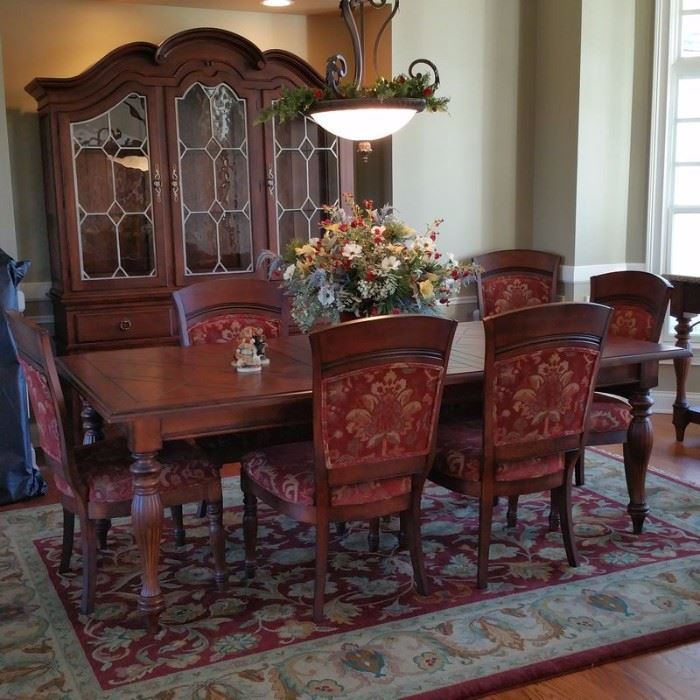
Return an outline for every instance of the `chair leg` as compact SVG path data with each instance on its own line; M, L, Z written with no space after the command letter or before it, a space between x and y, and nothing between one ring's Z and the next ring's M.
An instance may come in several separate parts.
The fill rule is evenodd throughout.
M329 524L327 520L316 522L315 582L314 591L313 620L318 624L323 623L325 619L324 614L325 589L327 572L328 558Z
M99 548L103 550L107 548L107 541L108 533L111 527L111 520L106 518L102 519L98 519L95 523L96 530L99 546Z
M170 510L171 514L171 518L173 522L175 535L175 540L176 546L181 547L185 545L186 540L183 517L183 509L182 505L177 505L175 506L171 506Z
M245 560L245 578L252 578L255 574L256 552L257 528L257 497L244 489L244 511L243 524L244 538Z
M63 507L63 534L61 558L58 571L62 574L68 572L70 568L70 561L72 553L74 540L75 514Z
M95 595L95 586L97 571L97 534L96 521L87 518L81 519L81 525L83 568L83 587L81 605L81 612L86 615L90 614L94 611Z
M335 525L336 533L337 535L342 537L346 534L347 530L347 523L343 521L338 521Z
M379 518L372 518L369 522L368 543L368 547L370 552L377 552L379 547L379 539L380 523Z
M558 504L563 538L569 566L574 567L578 567L578 556L573 529L571 505L571 481L569 472L568 477L563 485L552 491L552 493L557 492L555 498Z
M419 500L412 504L410 509L406 513L405 522L409 549L413 568L414 580L417 591L421 595L429 595L430 589L425 570L420 529L420 520L421 514Z
M207 513L209 526L210 542L214 561L215 573L215 579L217 587L220 591L224 589L226 585L227 573L225 557L225 538L223 524L223 501L221 499L207 502Z
M584 485L585 481L584 466L584 462L585 452L582 450L576 462L575 467L575 482L576 486L580 486Z
M208 501L204 500L200 502L199 507L197 513L197 517L201 518L202 519L206 517L207 513L207 502Z
M560 528L560 520L559 505L554 488L550 493L550 502L549 525L550 532L557 532Z
M408 527L407 522L407 511L400 512L400 522L398 540L398 550L405 550L408 546L407 531Z
M482 493L480 500L479 527L478 546L477 581L477 588L482 589L487 588L488 572L489 552L493 511L493 496Z
M517 523L518 513L518 507L519 495L515 494L508 497L507 524L508 527L516 527Z

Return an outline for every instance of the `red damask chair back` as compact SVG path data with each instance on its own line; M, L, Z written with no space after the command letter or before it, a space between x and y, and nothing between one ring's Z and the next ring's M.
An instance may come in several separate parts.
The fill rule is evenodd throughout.
M404 491L420 490L431 466L435 448L436 427L439 414L447 362L456 325L454 321L419 315L398 316L352 321L310 334L313 360L314 434L317 504L330 503L330 488L357 488L362 482L379 484L375 497L381 493L381 481L406 479Z
M237 343L241 330L247 326L261 327L269 339L288 334L288 315L283 292L278 283L259 279L218 279L195 283L174 292L173 298L178 318L181 346L215 343Z
M67 434L64 430L66 423L66 408L63 394L56 369L49 333L16 311L9 310L5 312L10 330L16 346L18 359L25 374L31 404L39 434L39 443L46 461L52 471L57 488L64 493L84 493L86 487L77 472L72 456L72 450L67 442Z
M559 269L561 256L545 252L525 249L515 249L487 253L474 258L474 262L480 266L481 270L477 275L477 286L479 309L482 318L522 308L555 302L556 298Z
M655 342L659 340L672 290L672 285L661 276L643 271L619 271L591 277L591 301L613 307L613 314L609 330L610 335L625 337Z
M478 425L462 420L441 425L438 433L439 451L430 479L449 489L479 498L478 588L486 588L494 497L509 496L509 525L514 525L518 495L550 490L553 508L559 513L567 559L572 567L578 564L571 518L571 477L575 462L584 444L588 417L604 340L612 309L596 304L561 303L542 305L485 318L484 403L483 423Z
M448 360L456 322L443 318L415 315L401 315L359 319L310 333L313 371L313 440L302 443L277 445L249 453L241 458L241 485L244 496L244 535L247 576L255 575L258 498L290 517L316 525L314 602L313 615L315 622L323 622L330 523L358 520L375 521L382 516L398 513L404 526L417 589L422 594L429 592L420 539L420 502L425 479L434 461L437 425Z
M495 465L512 463L581 449L600 359L603 340L607 331L610 308L596 304L561 303L490 317L485 320L484 439L484 479L495 479Z

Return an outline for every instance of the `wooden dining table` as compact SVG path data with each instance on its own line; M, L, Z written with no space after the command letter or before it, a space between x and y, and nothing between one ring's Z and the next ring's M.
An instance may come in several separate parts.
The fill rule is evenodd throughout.
M231 365L234 348L228 344L150 347L83 353L58 358L59 374L92 406L105 423L121 427L126 434L133 457L132 471L134 487L131 524L141 556L142 582L138 608L152 620L166 607L159 583L158 566L164 509L159 494L159 465L157 457L163 441L308 423L311 419L312 364L308 337L300 335L270 340L268 348L270 364L259 373L237 373ZM645 497L645 478L653 441L651 389L657 385L659 360L685 358L689 350L672 345L610 337L606 342L598 381L598 388L623 388L631 403L632 418L625 447L625 472L629 495L629 509L634 533L641 533L648 508ZM484 338L482 322L464 322L457 328L448 369L446 395L479 401L482 391L484 356Z

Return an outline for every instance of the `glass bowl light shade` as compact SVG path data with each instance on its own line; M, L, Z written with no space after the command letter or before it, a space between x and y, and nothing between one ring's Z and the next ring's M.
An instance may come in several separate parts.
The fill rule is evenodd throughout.
M308 115L324 129L342 138L358 141L371 141L393 134L407 124L415 114L423 110L426 102L418 98L389 98L384 100L364 98L347 98L322 101L309 109Z

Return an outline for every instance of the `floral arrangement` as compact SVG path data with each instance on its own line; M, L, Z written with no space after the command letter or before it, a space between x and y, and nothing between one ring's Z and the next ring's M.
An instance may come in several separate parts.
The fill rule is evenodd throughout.
M303 331L307 331L318 321L336 323L344 314L359 317L384 314L434 312L438 305L446 305L462 286L474 279L474 266L460 264L451 254L444 256L436 248L440 219L433 222L424 235L419 235L399 219L391 205L376 210L370 200L358 206L351 195L345 195L347 210L339 206L325 206L322 224L322 234L306 242L295 240L290 242L284 254L272 261L271 273L282 273L283 283L292 297L292 317Z
M380 77L371 85L360 87L350 83L340 85L339 94L335 94L329 87L321 88L313 88L302 86L293 89L283 88L281 97L270 106L261 111L256 119L256 123L262 123L276 117L283 122L308 111L318 103L329 100L364 98L374 98L380 101L393 98L416 98L425 100L427 111L433 112L446 111L449 97L435 97L435 90L429 74L418 73L414 77L402 74L390 79Z

